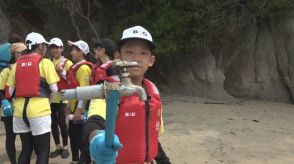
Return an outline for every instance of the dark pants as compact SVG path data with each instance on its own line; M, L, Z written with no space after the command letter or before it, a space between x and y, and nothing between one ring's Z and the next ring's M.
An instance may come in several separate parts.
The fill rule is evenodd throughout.
M104 124L104 119L97 116L92 116L89 118L88 119L83 128L82 141L82 152L81 157L80 164L91 164L92 160L90 155L89 146L89 136L91 132L95 130L104 129L104 127L103 125L99 125L99 123Z
M59 134L60 136L59 127L60 129L62 138L63 146L67 146L68 144L68 134L66 122L66 117L65 110L66 104L60 103L52 103L51 106L51 110L52 126L51 124L52 134L53 138L56 145L59 145L60 143L60 139Z
M41 135L33 136L30 131L27 133L20 133L20 136L22 144L22 148L18 161L19 164L30 164L31 156L33 150L33 148L35 152L37 157L36 164L48 164L49 160L50 140L50 134L49 132Z
M2 117L1 120L3 120L5 128L6 134L5 146L7 154L8 154L9 159L11 163L12 164L16 164L16 158L15 141L16 135L13 131L13 117Z
M158 153L156 158L155 159L157 164L171 164L171 161L170 163L169 159L165 153L159 141L158 142Z
M81 123L76 123L73 121L69 121L69 125L68 132L70 140L70 143L72 155L72 161L79 161L80 159L80 152L82 152L82 147L81 140L83 129L83 124Z

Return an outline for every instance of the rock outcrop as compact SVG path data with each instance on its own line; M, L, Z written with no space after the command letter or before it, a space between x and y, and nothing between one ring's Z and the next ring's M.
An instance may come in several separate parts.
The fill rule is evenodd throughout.
M160 73L168 80L168 85L162 88L167 92L178 93L208 97L213 98L228 98L231 96L241 98L260 99L284 102L293 102L294 85L294 11L283 18L274 18L266 20L261 20L254 24L245 27L229 34L226 34L216 42L215 47L211 47L201 51L196 51L190 55L180 55L173 58L175 58L168 67L157 66L166 71Z

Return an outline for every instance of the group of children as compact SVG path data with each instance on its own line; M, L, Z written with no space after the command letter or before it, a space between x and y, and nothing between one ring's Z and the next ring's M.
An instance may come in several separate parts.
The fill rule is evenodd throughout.
M70 140L72 163L92 163L92 159L96 164L129 163L151 163L155 160L159 163L166 164L170 163L158 140L159 134L163 132L162 109L159 93L155 85L144 77L145 72L155 63L155 57L153 51L156 47L150 33L140 25L124 30L116 52L113 40L107 38L101 39L93 39L93 50L97 63L93 63L86 60L91 55L88 44L82 40L74 42L68 40L72 62L63 56L64 45L60 38L53 38L48 43L41 34L32 32L28 34L24 44L20 40L13 43L7 43L1 47L0 54L11 55L11 59L7 59L7 64L0 65L3 69L0 75L0 94L2 114L6 132L6 149L11 163L29 164L33 150L37 154L36 164L45 164L49 162L49 157L54 158L60 155L63 159L69 157L68 144L68 135ZM61 100L61 90L104 83L103 81L119 75L119 71L113 64L112 57L122 60L138 62L138 66L128 68L132 83L145 89L148 98L145 102L139 99L139 95L125 96L120 97L113 147L107 147L105 143L105 125L106 103L104 99L86 100ZM17 163L16 161L14 141L15 141L15 134L20 134L22 149ZM56 147L54 151L50 152L50 134L51 130ZM45 57L47 47L50 51L50 60ZM126 113L135 113L130 118ZM59 137L61 131L62 145ZM67 128L66 117L69 121Z

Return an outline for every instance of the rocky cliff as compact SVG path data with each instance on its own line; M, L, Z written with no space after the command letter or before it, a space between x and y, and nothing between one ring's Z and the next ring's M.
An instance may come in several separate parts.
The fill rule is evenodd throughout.
M228 33L217 39L213 47L206 48L203 50L194 52L189 55L184 55L180 54L172 59L164 59L164 62L172 63L166 67L158 65L159 69L164 78L168 79L168 85L163 87L165 91L172 93L180 93L215 98L227 98L234 97L256 99L261 99L285 102L292 102L294 90L294 47L294 12L290 12L287 16L280 18L265 19L259 20L250 25Z

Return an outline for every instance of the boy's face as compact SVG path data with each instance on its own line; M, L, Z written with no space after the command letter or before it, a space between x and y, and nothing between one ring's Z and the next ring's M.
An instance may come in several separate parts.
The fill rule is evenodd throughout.
M94 53L94 57L97 59L99 59L103 57L104 54L105 56L105 49L99 46L95 46L93 49Z
M63 51L63 47L59 47L55 45L50 45L49 47L50 53L53 58L57 58L60 57Z
M150 48L146 42L142 40L137 39L133 39L125 42L120 51L119 57L121 60L132 61L136 61L138 62L139 66L134 67L130 67L128 70L130 73L131 77L138 78L142 78L149 67L153 66L153 65L155 61L155 57L156 56L152 55Z
M72 59L75 63L76 62L80 61L83 55L81 52L82 51L79 51L77 47L73 46L72 48L71 46L71 52L70 53L72 57Z

